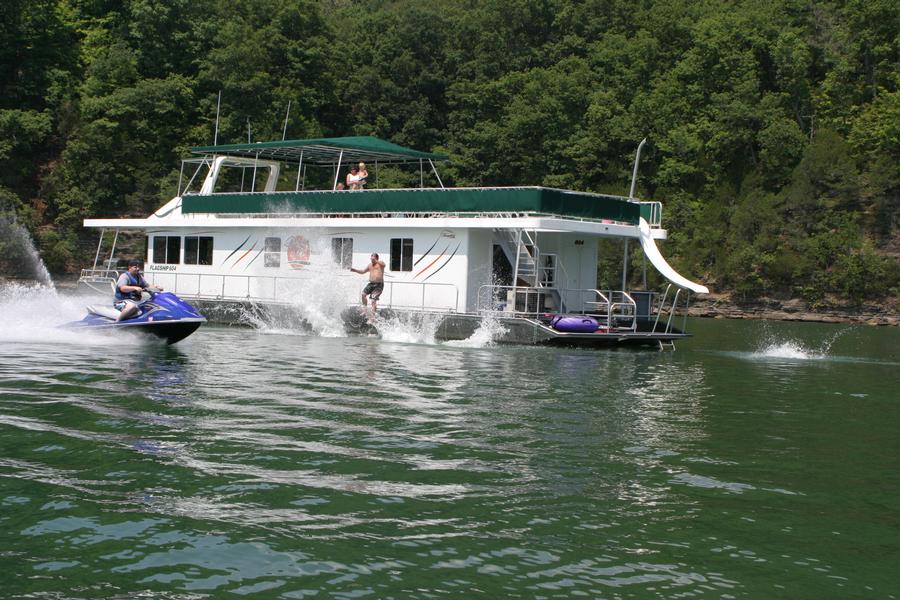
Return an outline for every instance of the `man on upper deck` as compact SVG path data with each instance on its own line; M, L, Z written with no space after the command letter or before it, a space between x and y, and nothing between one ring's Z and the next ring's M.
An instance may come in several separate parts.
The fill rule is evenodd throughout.
M385 263L379 260L379 255L373 252L370 257L370 263L365 268L361 269L350 268L351 271L360 274L369 273L369 282L362 292L361 300L364 307L367 307L367 298L371 298L372 302L372 316L374 316L377 306L377 302L384 288L384 279Z
M148 285L140 270L141 263L137 260L129 260L127 271L118 277L115 288L115 298L114 307L120 311L116 320L121 321L135 316L138 312L138 304L141 300L143 291L151 288L161 292L161 287Z

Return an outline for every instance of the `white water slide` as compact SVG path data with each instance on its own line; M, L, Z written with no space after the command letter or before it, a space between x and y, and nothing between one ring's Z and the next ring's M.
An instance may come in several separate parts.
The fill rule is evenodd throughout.
M661 254L656 246L651 234L650 226L642 216L639 221L640 239L644 253L653 265L664 277L677 286L690 290L696 293L709 293L708 287L692 282L675 271L667 262Z

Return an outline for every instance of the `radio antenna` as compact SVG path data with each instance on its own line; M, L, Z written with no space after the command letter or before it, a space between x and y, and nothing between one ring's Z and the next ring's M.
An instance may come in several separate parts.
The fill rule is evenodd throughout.
M284 124L282 141L286 140L286 133L288 125L289 113L290 113L291 101L289 100L287 107L286 115Z
M629 199L634 199L638 171L638 167L640 158L641 150L645 144L648 138L644 138L639 144L636 154L633 171L632 179L629 194Z
M219 118L221 99L221 89L218 93L217 107L215 127L214 140L214 146L217 145L217 137L219 125Z

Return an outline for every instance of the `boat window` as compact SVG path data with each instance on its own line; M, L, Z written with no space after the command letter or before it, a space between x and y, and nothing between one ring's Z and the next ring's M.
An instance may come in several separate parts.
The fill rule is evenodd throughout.
M411 271L413 264L412 258L413 250L413 238L393 238L391 241L391 248L390 267L392 271Z
M350 268L352 264L353 242L353 238L332 238L332 258L334 263L343 269L344 268Z
M265 244L264 267L280 267L281 251L281 237L267 237L265 240Z
M180 264L181 239L180 236L153 236L153 262L157 264Z
M213 237L209 236L186 236L184 240L185 245L184 256L184 263L198 265L211 265L213 253Z

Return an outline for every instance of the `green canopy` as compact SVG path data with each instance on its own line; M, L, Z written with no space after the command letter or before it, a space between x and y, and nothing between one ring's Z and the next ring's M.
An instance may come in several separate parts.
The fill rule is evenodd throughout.
M448 155L424 152L400 146L372 136L353 136L351 137L323 138L209 146L192 148L191 152L197 154L243 157L282 161L299 162L302 156L303 163L325 166L334 166L339 160L343 164L360 161L396 164L409 163L417 163L422 160L427 161L448 160Z

